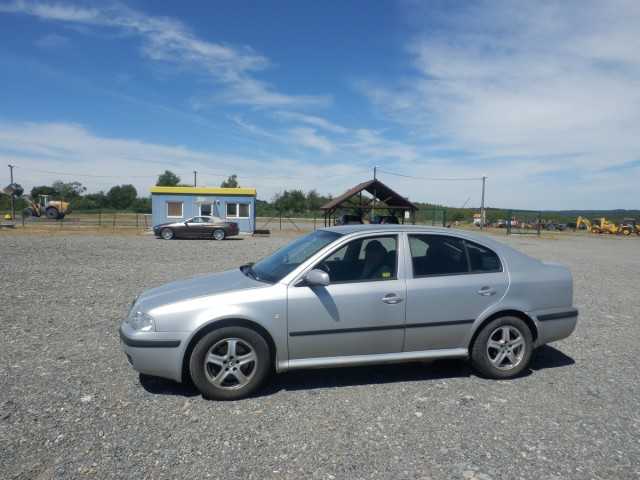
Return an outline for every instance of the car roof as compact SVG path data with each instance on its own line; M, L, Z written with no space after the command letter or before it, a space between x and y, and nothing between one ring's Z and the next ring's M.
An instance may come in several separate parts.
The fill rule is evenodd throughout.
M320 228L323 230L331 231L345 235L356 233L382 232L390 230L412 232L451 232L453 229L441 227L433 227L418 225L388 224L354 224L350 225L346 225ZM468 233L465 231L454 229L455 233Z
M473 241L491 248L506 256L532 259L530 257L516 250L509 246L486 235L476 233L468 230L420 225L388 224L356 224L321 228L321 230L336 232L342 235L347 235L361 233L381 233L394 232L423 233L427 234L432 233L446 234Z

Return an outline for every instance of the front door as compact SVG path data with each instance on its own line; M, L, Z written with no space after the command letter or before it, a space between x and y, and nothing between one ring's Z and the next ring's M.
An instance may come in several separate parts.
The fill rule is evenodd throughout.
M416 234L408 236L411 253L412 272L407 275L407 324L405 344L405 351L418 351L434 349L463 348L473 323L484 311L503 297L509 281L497 255L489 249L473 242L450 236L433 234L429 235Z
M405 309L405 287L403 263L398 261L402 254L397 235L377 235L356 239L332 252L314 267L328 271L331 282L327 287L289 286L288 301L289 359L389 353L401 351L404 333Z

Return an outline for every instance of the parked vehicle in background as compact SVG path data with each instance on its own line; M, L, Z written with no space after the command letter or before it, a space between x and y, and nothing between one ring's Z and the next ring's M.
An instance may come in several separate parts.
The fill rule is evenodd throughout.
M175 238L194 239L207 239L222 240L229 237L238 235L239 231L237 223L225 221L217 217L207 216L197 216L184 221L169 223L164 223L153 227L153 231L156 236L165 240L170 240Z
M398 224L400 223L398 218L394 215L378 215L374 216L371 222L373 224Z
M339 226L342 225L349 225L362 224L364 223L361 216L359 215L348 214L344 214L335 219L335 225Z
M627 218L623 220L623 222L618 224L611 222L604 217L590 221L586 218L579 216L576 222L576 229L579 229L584 226L589 232L596 234L602 234L602 233L628 236L634 233L640 235L640 229L633 218Z
M570 271L563 266L534 259L488 237L457 230L401 225L355 225L321 229L298 239L255 264L246 264L234 270L168 284L145 292L135 299L120 329L121 345L135 371L180 381L191 380L205 397L226 400L242 398L257 390L272 371L403 362L439 358L467 358L482 376L498 379L513 378L528 367L534 348L570 336L576 325L578 312L573 306L573 283Z
M559 223L549 222L545 224L544 224L543 228L546 230L551 231L563 231L567 229L567 225L562 223Z
M623 235L628 236L634 233L637 235L640 235L640 224L638 224L635 218L624 218L622 222L619 227Z
M505 220L501 219L500 219L495 222L494 221L493 227L496 228L505 228L507 227L507 223Z
M28 206L23 211L23 217L38 217L45 216L50 219L61 219L71 212L70 204L68 202L52 200L50 201L48 195L39 195L38 202L27 199Z

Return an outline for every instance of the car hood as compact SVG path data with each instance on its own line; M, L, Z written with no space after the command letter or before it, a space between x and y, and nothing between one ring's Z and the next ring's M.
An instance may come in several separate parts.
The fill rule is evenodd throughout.
M243 290L271 286L269 284L255 280L246 276L239 269L235 269L219 273L209 274L188 279L168 283L159 287L144 291L137 299L135 305L143 311L148 311L154 308L194 298L219 294L235 290Z

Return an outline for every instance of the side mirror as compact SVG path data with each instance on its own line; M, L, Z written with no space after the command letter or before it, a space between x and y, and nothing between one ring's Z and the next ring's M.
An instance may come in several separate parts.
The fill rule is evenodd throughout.
M313 269L304 276L301 286L308 286L312 287L317 286L328 286L330 283L330 278L328 273L322 270L318 269Z

